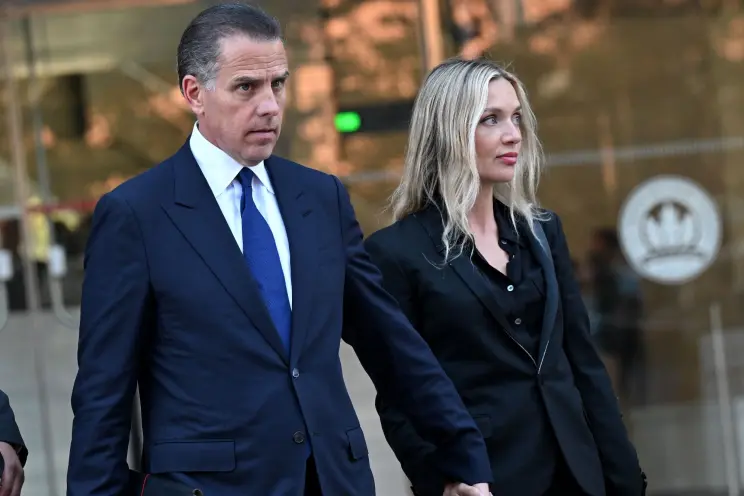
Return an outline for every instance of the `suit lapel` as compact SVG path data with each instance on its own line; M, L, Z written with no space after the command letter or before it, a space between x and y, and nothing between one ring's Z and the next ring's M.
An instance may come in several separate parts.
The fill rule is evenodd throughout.
M550 248L541 225L536 223L536 236L526 233L531 249L542 267L546 283L546 298L538 358L533 357L539 370L545 356L555 324L560 299L560 295ZM448 263L452 268L506 332L514 339L511 333L511 325L506 318L502 309L498 304L496 296L468 256L464 254ZM444 247L441 241L443 230L441 213L434 207L430 207L416 215L421 221L440 255L444 256Z
M279 335L264 304L256 282L250 271L215 199L191 151L188 141L172 159L175 186L173 202L163 204L164 210L179 230L263 336L282 358L286 363L288 359Z
M290 364L296 363L304 347L307 335L313 303L313 283L316 273L317 263L316 258L317 246L314 242L316 229L308 196L303 190L293 173L293 167L282 158L272 156L265 162L278 202L289 241L292 285L292 338Z
M550 247L540 222L536 221L535 226L536 236L528 236L530 241L530 248L538 260L542 267L546 286L546 298L541 335L539 353L541 366L546 353L555 324L555 321L560 301L560 294Z
M449 264L492 315L500 325L504 331L511 335L511 326L505 317L501 308L498 304L497 299L495 294L479 271L467 256L464 254L451 261Z
M500 325L502 329L514 339L511 333L511 327L497 301L496 295L479 271L472 262L466 251L464 253L448 263L448 264L463 281ZM444 258L445 249L441 239L443 232L443 228L441 215L436 208L430 207L416 215L422 222L438 252Z

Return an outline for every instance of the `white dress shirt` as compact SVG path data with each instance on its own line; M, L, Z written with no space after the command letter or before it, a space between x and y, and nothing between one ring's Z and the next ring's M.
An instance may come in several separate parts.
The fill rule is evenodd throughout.
M197 123L194 127L190 140L190 148L222 212L239 248L243 252L242 221L240 206L242 187L237 178L238 173L244 167L220 149L207 140L199 131ZM254 174L252 182L252 198L257 208L270 227L279 255L290 305L292 305L292 288L289 244L286 230L272 185L264 163L262 162L249 168Z

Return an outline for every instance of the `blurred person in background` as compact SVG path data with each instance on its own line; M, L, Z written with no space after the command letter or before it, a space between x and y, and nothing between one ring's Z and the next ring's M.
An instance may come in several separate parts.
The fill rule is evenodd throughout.
M364 434L344 383L339 353L341 338L351 344L382 398L396 399L421 436L439 447L436 465L447 475L447 496L486 496L491 475L484 439L441 366L381 284L381 276L363 249L362 235L346 191L337 178L273 155L285 108L288 64L278 21L257 8L241 3L223 3L204 10L187 26L177 50L180 89L198 120L189 139L174 156L104 195L97 204L86 252L78 352L79 369L71 396L74 416L67 483L67 496L123 496L128 483L127 452L135 387L139 385L143 428L142 484L130 492L147 495L151 482L180 484L185 493L230 496L374 496L375 490Z
M610 228L601 228L594 231L592 247L588 259L593 310L595 317L595 340L612 378L615 389L620 396L621 400L631 405L643 404L645 400L644 348L642 334L643 301L639 277L627 263L621 251L616 231Z
M366 249L383 274L384 284L440 360L486 439L493 475L492 494L500 496L641 496L646 483L634 448L630 441L607 372L592 343L587 315L575 277L559 216L537 207L536 191L543 163L533 114L521 83L511 74L491 61L454 59L437 66L426 79L415 102L402 181L391 199L396 222L367 238ZM429 459L435 448L421 436L399 404L380 395L376 402L386 436L418 496L439 496L442 485L441 475Z
M0 496L19 496L24 482L24 467L28 456L28 452L15 419L8 397L4 392L0 390Z

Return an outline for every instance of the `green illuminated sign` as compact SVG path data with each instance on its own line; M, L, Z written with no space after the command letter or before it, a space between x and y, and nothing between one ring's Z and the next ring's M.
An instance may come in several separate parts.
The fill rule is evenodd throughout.
M351 133L357 131L361 126L361 117L357 112L348 111L337 113L334 120L337 131L341 133Z

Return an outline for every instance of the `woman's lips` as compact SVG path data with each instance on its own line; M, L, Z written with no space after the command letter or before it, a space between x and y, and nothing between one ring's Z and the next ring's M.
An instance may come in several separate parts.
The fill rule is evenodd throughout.
M515 165L517 161L518 155L517 153L507 153L497 157L501 162L507 165L511 166Z

